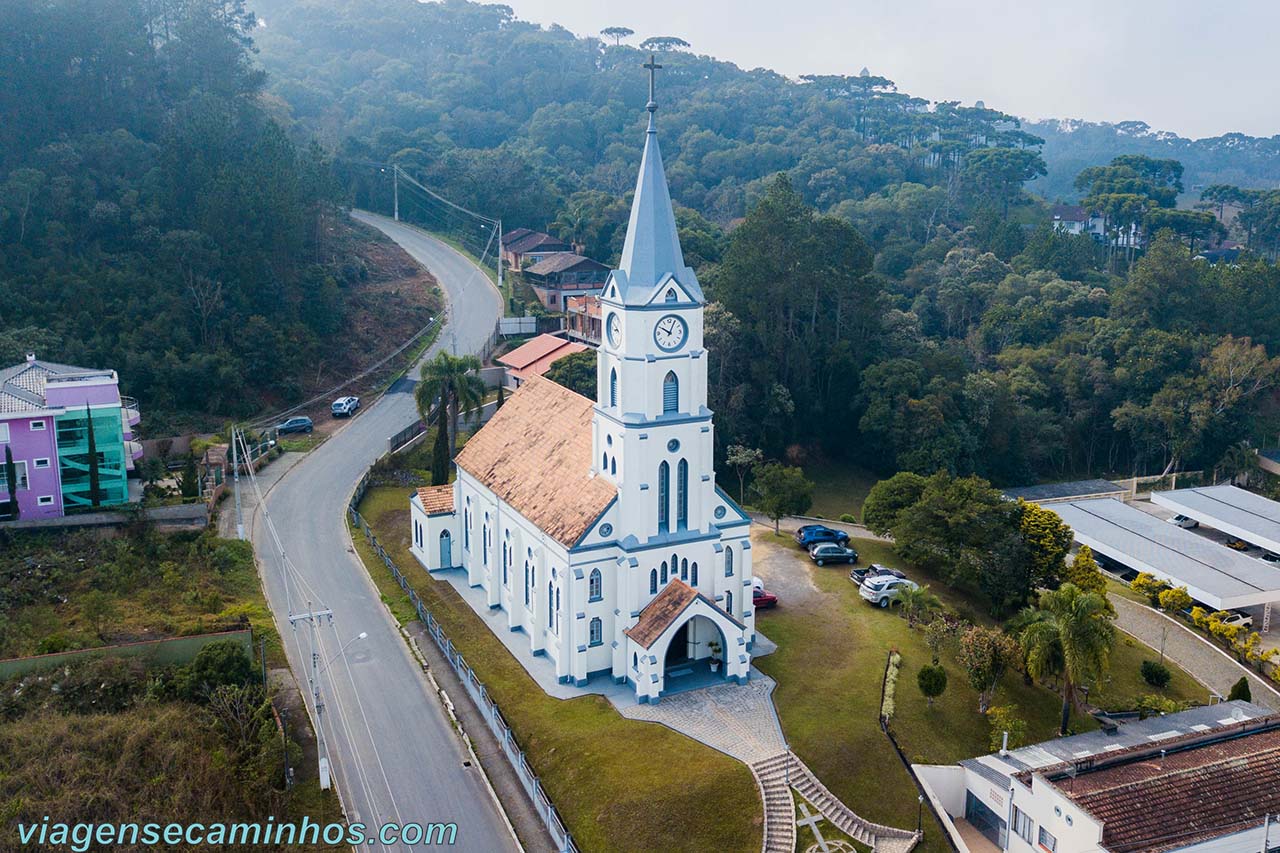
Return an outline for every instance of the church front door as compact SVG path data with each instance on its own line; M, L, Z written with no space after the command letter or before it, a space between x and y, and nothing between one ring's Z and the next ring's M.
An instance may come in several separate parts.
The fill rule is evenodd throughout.
M687 622L678 628L667 650L664 662L666 668L686 662L688 658L688 633L689 623Z

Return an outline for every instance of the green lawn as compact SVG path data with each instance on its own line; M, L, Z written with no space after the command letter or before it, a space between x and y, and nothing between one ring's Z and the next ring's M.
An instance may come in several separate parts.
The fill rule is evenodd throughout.
M782 604L775 610L760 613L756 627L780 646L775 654L756 659L755 664L778 682L774 696L789 743L826 785L864 818L913 829L917 819L916 788L878 725L881 682L888 652L895 648L903 655L892 728L912 762L947 763L989 752L990 724L977 711L978 698L950 653L942 655L949 678L947 691L930 707L915 685L919 668L931 661L921 630L912 630L897 613L873 609L862 601L844 569L816 568L803 561L820 593L808 603ZM1027 721L1029 743L1054 737L1061 700L1047 688L1025 684L1020 673L1007 674L996 695L994 704L1015 705ZM1090 694L1104 708L1154 690L1143 683L1137 670L1142 659L1156 654L1122 634L1114 654L1109 679ZM918 572L911 575L928 583L947 605L983 622L980 605ZM1207 692L1185 673L1173 666L1174 678L1164 695L1207 702ZM886 543L860 538L855 545L863 561L903 565ZM947 851L941 829L926 815L926 837L919 850ZM1077 730L1094 727L1092 718L1072 719ZM794 543L781 536L774 540L794 550ZM758 530L756 538L774 538Z
M880 479L877 475L850 463L840 460L824 460L820 463L811 463L804 466L805 476L814 483L813 504L808 514L829 519L837 519L843 514L851 514L861 519L862 505L870 488Z
M743 764L657 724L626 720L603 697L589 696L565 701L548 697L449 584L432 579L409 554L408 490L400 487L371 488L360 507L365 518L497 702L579 846L584 851L714 850L719 851L759 851L762 829L762 807L752 775ZM402 623L415 618L407 598L378 560L374 559L361 534L352 531L358 549L390 609Z

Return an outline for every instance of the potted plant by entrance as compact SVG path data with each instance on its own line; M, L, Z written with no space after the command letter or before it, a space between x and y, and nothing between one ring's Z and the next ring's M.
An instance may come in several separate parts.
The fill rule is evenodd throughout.
M710 668L713 673L718 672L720 667L721 661L720 657L722 648L718 641L713 640L709 644L709 648L711 653L709 662Z

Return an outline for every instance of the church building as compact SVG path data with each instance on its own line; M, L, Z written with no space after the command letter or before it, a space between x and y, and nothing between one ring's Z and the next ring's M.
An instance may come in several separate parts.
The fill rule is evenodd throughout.
M526 634L533 654L549 657L560 681L582 686L599 677L632 684L639 702L654 702L683 683L703 683L707 676L744 683L749 677L754 628L748 517L715 485L713 413L707 408L707 354L703 339L704 296L693 270L685 265L657 138L651 61L647 132L620 267L610 272L600 296L604 335L598 352L596 402L537 375L521 386L457 455L454 484L420 489L411 499L412 553L430 571L464 569L468 584L484 590L489 607L502 609L508 629Z

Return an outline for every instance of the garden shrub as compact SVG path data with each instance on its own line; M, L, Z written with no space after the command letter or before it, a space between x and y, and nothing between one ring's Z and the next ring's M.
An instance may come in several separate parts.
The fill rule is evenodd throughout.
M1141 665L1141 676L1150 685L1159 689L1165 688L1170 682L1172 675L1170 670L1167 666L1160 662L1148 660L1144 660Z
M1228 700L1235 700L1252 701L1251 688L1247 677L1243 676L1231 687L1228 696Z

